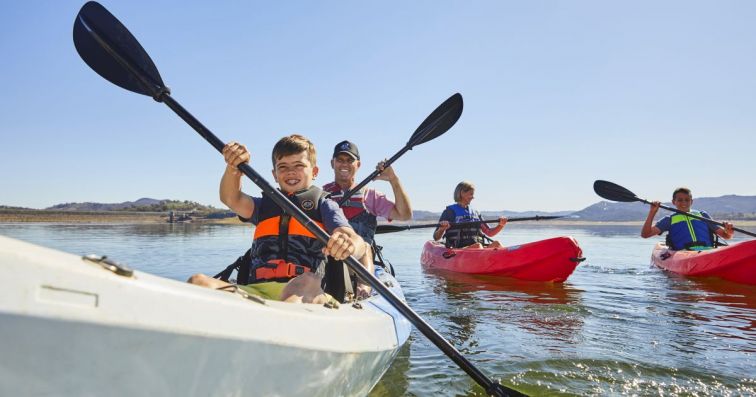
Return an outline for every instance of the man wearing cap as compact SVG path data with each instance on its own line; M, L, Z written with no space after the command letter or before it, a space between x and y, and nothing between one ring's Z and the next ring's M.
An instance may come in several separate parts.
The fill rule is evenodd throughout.
M372 245L377 224L377 217L382 217L390 220L410 220L412 216L412 211L408 197L392 167L384 167L385 160L378 163L376 169L381 172L376 179L388 181L391 185L396 202L393 202L382 193L370 188L363 187L352 195L341 207L354 230L368 243ZM323 189L331 194L332 199L339 202L346 192L350 191L356 184L355 177L361 165L359 151L356 145L349 141L343 141L335 146L331 162L335 175L335 181L324 185Z

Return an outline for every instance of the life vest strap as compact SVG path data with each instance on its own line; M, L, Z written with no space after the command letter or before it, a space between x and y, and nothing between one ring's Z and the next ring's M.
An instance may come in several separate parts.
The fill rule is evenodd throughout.
M304 266L293 264L280 259L275 259L255 268L255 277L256 281L261 281L283 279L290 279L310 271L310 269Z

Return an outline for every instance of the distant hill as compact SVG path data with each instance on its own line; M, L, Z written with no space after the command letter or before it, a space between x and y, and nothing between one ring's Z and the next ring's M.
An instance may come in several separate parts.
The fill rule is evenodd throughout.
M423 221L428 220L433 221L437 220L440 216L440 212L434 212L419 210L413 210L413 220L418 220Z
M693 208L704 210L716 219L756 219L756 196L747 196L727 195L719 197L708 197L694 198ZM571 214L576 219L591 221L642 221L646 219L649 206L641 202L627 203L618 203L602 201ZM657 216L657 219L670 213L662 209ZM668 202L663 204L670 207L675 207Z
M481 211L481 215L486 219L492 219L497 218L500 216L505 216L510 218L521 217L532 217L537 215L548 216L568 216L575 212L573 211L559 211L555 212L539 211L508 211L505 210L501 211ZM413 212L413 219L416 221L426 221L424 220L436 221L440 218L441 212L433 212L418 210Z
M31 208L21 207L8 206L4 205L0 205L0 211L4 210L8 211L27 210L32 210Z
M522 217L533 217L538 215L545 216L568 216L574 213L576 211L558 211L554 212L542 211L505 211L482 211L481 214L484 218L496 218L500 216L504 216L509 218Z
M67 203L55 205L44 210L57 211L124 211L147 212L164 212L171 211L194 212L203 212L207 213L212 212L227 211L186 200L182 201L174 200L160 200L149 198L141 198L135 201L130 201L119 203L96 203L92 202L76 203Z
M617 221L644 221L648 212L648 205L639 202L629 203L620 203L601 201L578 211L483 211L482 215L486 218L495 218L501 215L509 217L531 217L536 215L553 216L566 216L565 220L604 221L608 222ZM186 200L160 200L149 198L141 198L138 200L119 203L96 203L92 202L59 204L45 209L51 211L121 211L144 212L166 212L170 211L185 212L193 212L207 215L212 214L223 217L235 215L226 209L220 209ZM756 219L756 196L725 195L720 197L707 197L695 198L694 208L705 210L716 219L741 220L747 220ZM414 221L436 221L440 216L441 212L414 210L413 215ZM0 211L32 210L27 208L0 205ZM656 219L669 213L661 209ZM673 207L668 201L665 205Z
M530 217L538 215L551 216L565 216L575 220L615 222L620 221L644 221L648 212L648 205L639 202L629 203L620 203L601 201L578 211L558 211L554 212L540 211L481 211L482 215L486 218L494 218L501 215L509 217ZM725 195L720 197L708 197L694 198L694 208L704 210L716 219L756 219L756 196ZM428 220L435 221L440 217L441 212L433 212L418 210L412 212L416 221L424 221ZM670 213L662 208L657 215L657 219ZM674 207L670 202L662 203L670 207Z
M73 203L64 203L45 208L45 210L64 211L140 211L135 208L143 208L158 205L169 200L160 200L148 198L141 198L135 201L130 201L119 203L97 203L93 202Z

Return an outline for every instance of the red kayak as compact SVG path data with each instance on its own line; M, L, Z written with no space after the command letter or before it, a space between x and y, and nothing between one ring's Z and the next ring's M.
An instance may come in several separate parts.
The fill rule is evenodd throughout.
M751 240L702 251L690 251L684 250L678 251L670 250L664 243L657 243L652 255L652 263L657 266L668 271L687 276L702 277L716 277L739 283L756 285L756 240Z
M573 237L557 237L549 239L498 249L486 248L449 249L442 244L432 241L425 242L420 262L425 267L462 273L509 277L524 280L535 281L564 282L582 260L582 251Z

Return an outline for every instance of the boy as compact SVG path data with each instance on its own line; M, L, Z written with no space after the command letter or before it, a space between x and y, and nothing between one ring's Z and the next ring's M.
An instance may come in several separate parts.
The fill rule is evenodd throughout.
M220 199L243 220L256 225L253 246L250 279L254 282L241 288L263 297L291 302L326 303L331 299L320 289L326 254L340 261L351 255L358 259L372 272L372 262L365 261L367 245L353 230L336 202L325 198L325 194L311 183L318 173L315 147L308 139L300 135L292 135L283 138L276 143L272 151L273 176L283 193L312 219L332 235L324 245L300 223L282 210L269 197L251 197L241 191L241 174L237 165L250 161L250 155L245 146L232 142L226 145L222 152L227 165L220 184ZM189 279L190 283L218 289L231 285L198 273Z
M646 238L668 232L667 245L673 250L703 250L713 247L713 233L725 239L730 239L733 235L733 224L724 221L725 228L678 213L666 216L657 222L655 226L651 225L660 205L660 201L654 201L651 205L648 215L641 232L641 237ZM681 186L673 192L672 202L678 210L709 219L712 218L705 212L691 209L693 200L691 190Z

